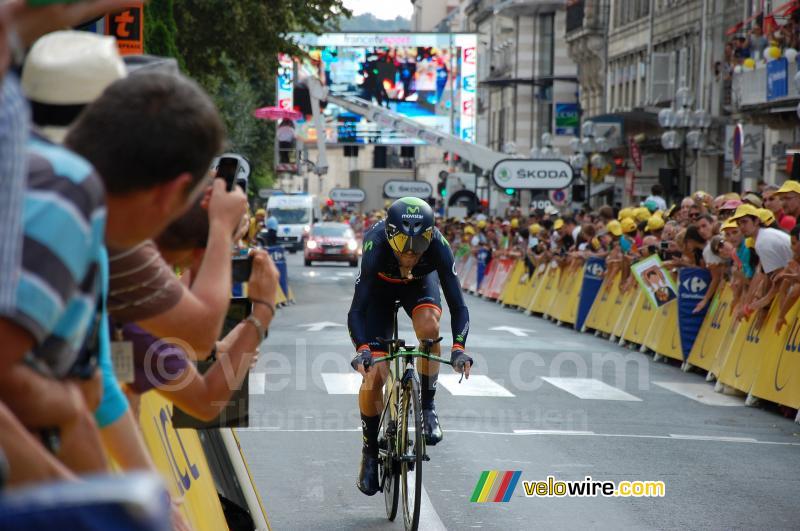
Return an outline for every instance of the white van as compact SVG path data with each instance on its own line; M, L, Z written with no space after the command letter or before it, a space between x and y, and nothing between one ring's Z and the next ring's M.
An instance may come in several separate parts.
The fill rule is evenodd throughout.
M304 248L304 243L310 231L312 225L321 215L316 196L303 194L270 195L267 205L268 216L274 216L277 220L279 225L277 235L279 244L293 253Z

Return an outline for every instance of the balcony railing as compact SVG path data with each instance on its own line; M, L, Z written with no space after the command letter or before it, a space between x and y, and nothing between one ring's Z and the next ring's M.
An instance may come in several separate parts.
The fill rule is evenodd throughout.
M584 0L572 0L567 3L566 14L566 29L567 33L579 30L583 28L584 20L585 4Z
M779 103L800 98L800 94L794 82L794 78L798 71L798 67L795 61L777 60L767 65L761 64L756 69L733 74L731 95L734 108L739 109L746 107L771 103Z

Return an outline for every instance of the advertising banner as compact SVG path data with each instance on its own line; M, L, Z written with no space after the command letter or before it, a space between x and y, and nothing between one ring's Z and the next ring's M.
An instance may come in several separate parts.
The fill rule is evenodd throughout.
M584 276L580 294L577 317L575 327L578 331L582 329L604 279L606 268L604 259L597 257L590 257L584 265Z
M695 313L694 309L707 293L711 279L710 272L703 268L688 267L680 269L678 284L678 321L681 339L681 347L684 360L688 359L710 304L706 305L702 310Z

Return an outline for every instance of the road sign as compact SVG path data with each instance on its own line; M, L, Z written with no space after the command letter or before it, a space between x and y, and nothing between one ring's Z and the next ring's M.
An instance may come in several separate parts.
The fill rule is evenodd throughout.
M384 184L383 192L386 197L396 199L409 196L426 199L432 196L433 192L432 186L427 181L412 181L390 180Z
M560 189L568 187L572 182L574 175L572 167L566 162L558 159L504 159L497 163L493 169L492 176L494 181L500 188L509 189Z
M366 199L366 195L363 189L357 188L334 188L330 190L329 196L334 202L357 203L361 203Z
M560 189L556 190L551 190L548 195L551 202L556 205L559 206L565 205L569 199L568 194L566 189Z

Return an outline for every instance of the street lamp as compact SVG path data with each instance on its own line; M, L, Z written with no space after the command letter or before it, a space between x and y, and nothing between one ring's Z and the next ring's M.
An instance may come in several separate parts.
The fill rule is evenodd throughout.
M706 140L706 130L711 126L711 118L708 112L702 109L693 110L694 98L690 89L686 87L681 87L676 91L673 107L662 109L658 115L659 125L666 130L661 137L662 147L666 150L679 150L680 155L678 180L679 192L683 195L687 194L688 188L686 181L686 149L699 150L705 146Z
M591 205L591 166L598 169L606 166L606 160L604 154L610 150L607 140L604 136L597 137L594 121L588 120L582 124L581 129L582 138L574 137L570 140L570 146L574 154L570 160L571 165L573 169L580 172L586 184L586 200ZM588 161L590 166L588 176L583 176L582 172Z

